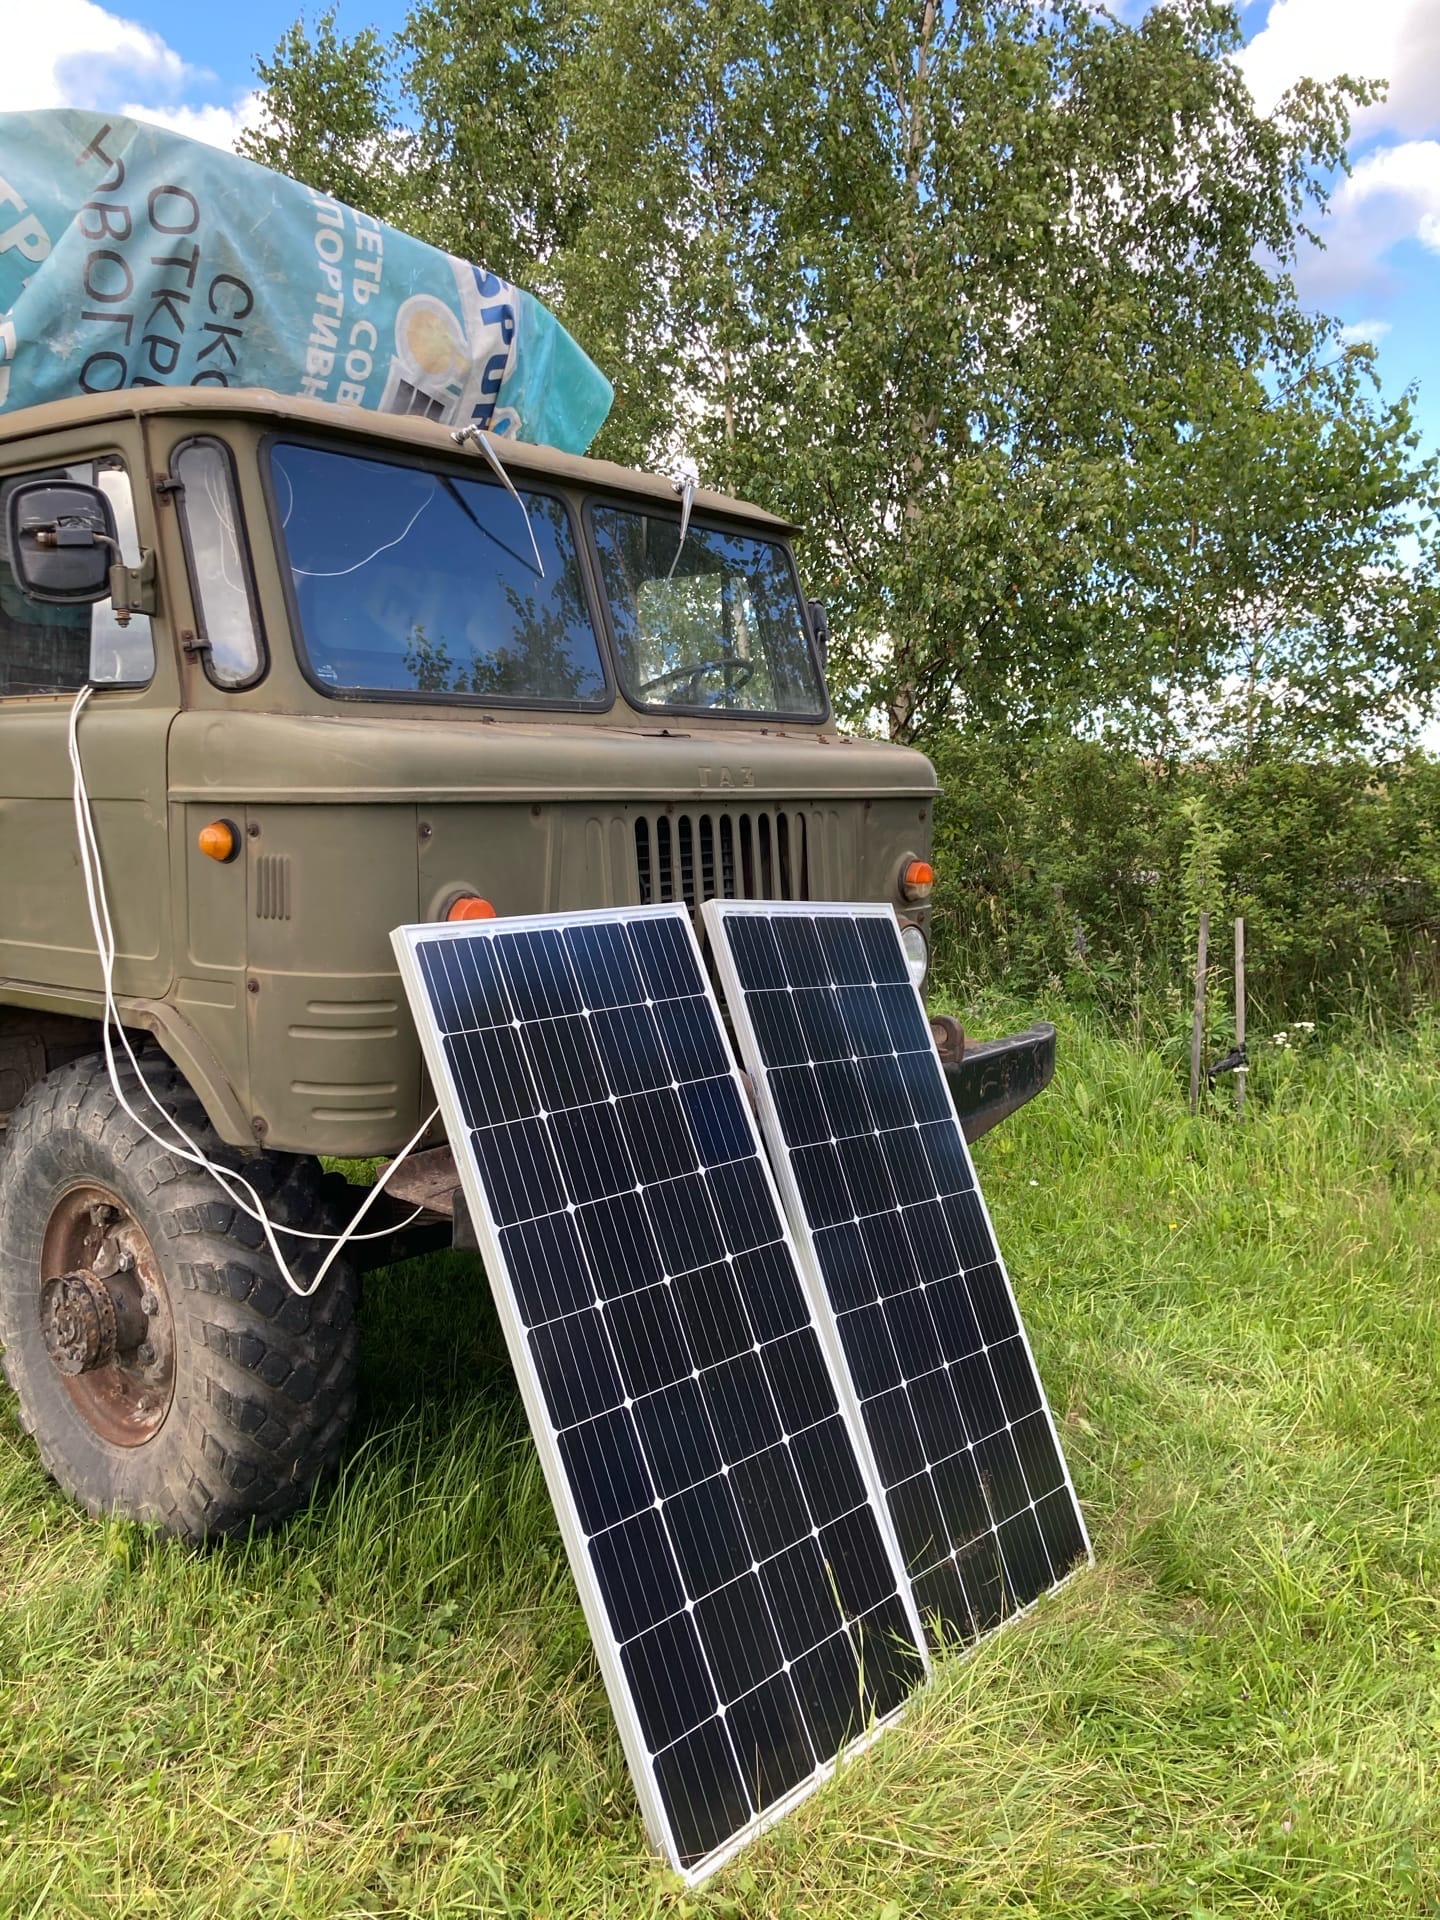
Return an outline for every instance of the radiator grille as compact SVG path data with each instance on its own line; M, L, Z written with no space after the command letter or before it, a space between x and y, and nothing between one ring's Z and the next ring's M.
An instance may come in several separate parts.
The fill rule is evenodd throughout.
M810 898L806 815L795 810L763 809L738 812L677 812L638 816L634 824L639 903L643 905L682 901L692 910L709 898L797 900Z

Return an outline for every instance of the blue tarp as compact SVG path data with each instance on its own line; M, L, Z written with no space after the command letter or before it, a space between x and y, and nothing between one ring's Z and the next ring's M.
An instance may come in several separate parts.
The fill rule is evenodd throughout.
M134 120L69 109L0 115L0 412L85 393L157 384L256 387L394 413L416 414L583 453L607 415L612 396L610 384L539 300L493 275L252 162Z

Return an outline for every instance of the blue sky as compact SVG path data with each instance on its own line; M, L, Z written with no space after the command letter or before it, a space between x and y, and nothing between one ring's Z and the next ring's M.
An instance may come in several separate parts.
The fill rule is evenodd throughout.
M1246 34L1245 71L1261 107L1269 109L1285 87L1304 75L1325 79L1344 72L1389 82L1389 98L1358 117L1352 144L1353 176L1340 182L1325 230L1327 250L1303 261L1299 277L1304 296L1377 345L1379 369L1388 392L1419 381L1422 425L1432 449L1440 445L1440 0L1247 0L1241 11ZM132 111L225 145L254 110L254 57L270 51L299 10L298 0L252 0L240 7L196 4L196 0L37 0L8 0L0 110L68 104ZM405 0L341 0L342 31L370 24L391 32L405 16ZM1142 12L1147 0L1118 0L1117 12Z

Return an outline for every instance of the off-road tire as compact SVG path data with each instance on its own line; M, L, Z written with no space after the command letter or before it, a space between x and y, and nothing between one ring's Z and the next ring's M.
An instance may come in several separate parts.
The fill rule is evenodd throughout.
M321 1289L307 1300L287 1286L256 1222L236 1207L213 1178L154 1143L116 1101L102 1058L89 1056L46 1076L17 1107L0 1145L0 1344L21 1417L52 1477L89 1511L153 1523L191 1542L271 1525L295 1510L339 1457L353 1412L358 1352L358 1279L343 1259L333 1265ZM81 1416L43 1339L40 1306L42 1240L64 1194L92 1182L117 1195L150 1242L173 1322L173 1388L161 1425L143 1444L114 1445ZM275 1222L320 1232L331 1231L316 1161L288 1155L239 1155L221 1145L183 1078L160 1054L143 1055L146 1081L160 1102L214 1162L241 1168ZM317 1260L302 1241L282 1241L293 1269L312 1274ZM131 1105L144 1114L148 1105L127 1068L121 1081Z

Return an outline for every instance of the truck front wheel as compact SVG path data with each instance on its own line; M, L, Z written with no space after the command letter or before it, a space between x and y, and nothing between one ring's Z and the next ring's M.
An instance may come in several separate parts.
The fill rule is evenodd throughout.
M270 1524L294 1510L338 1458L353 1410L358 1347L356 1276L338 1260L316 1294L304 1299L287 1286L256 1222L240 1210L212 1177L152 1141L116 1100L102 1060L87 1057L46 1077L16 1109L0 1150L0 1332L5 1369L46 1468L86 1509L152 1523L193 1542ZM325 1233L320 1171L313 1159L261 1154L244 1160L243 1172L276 1223ZM146 1056L146 1085L211 1160L232 1164L182 1077L161 1057ZM314 1257L299 1240L285 1242L292 1269L314 1271ZM149 1102L126 1068L122 1082L131 1105L149 1117Z

